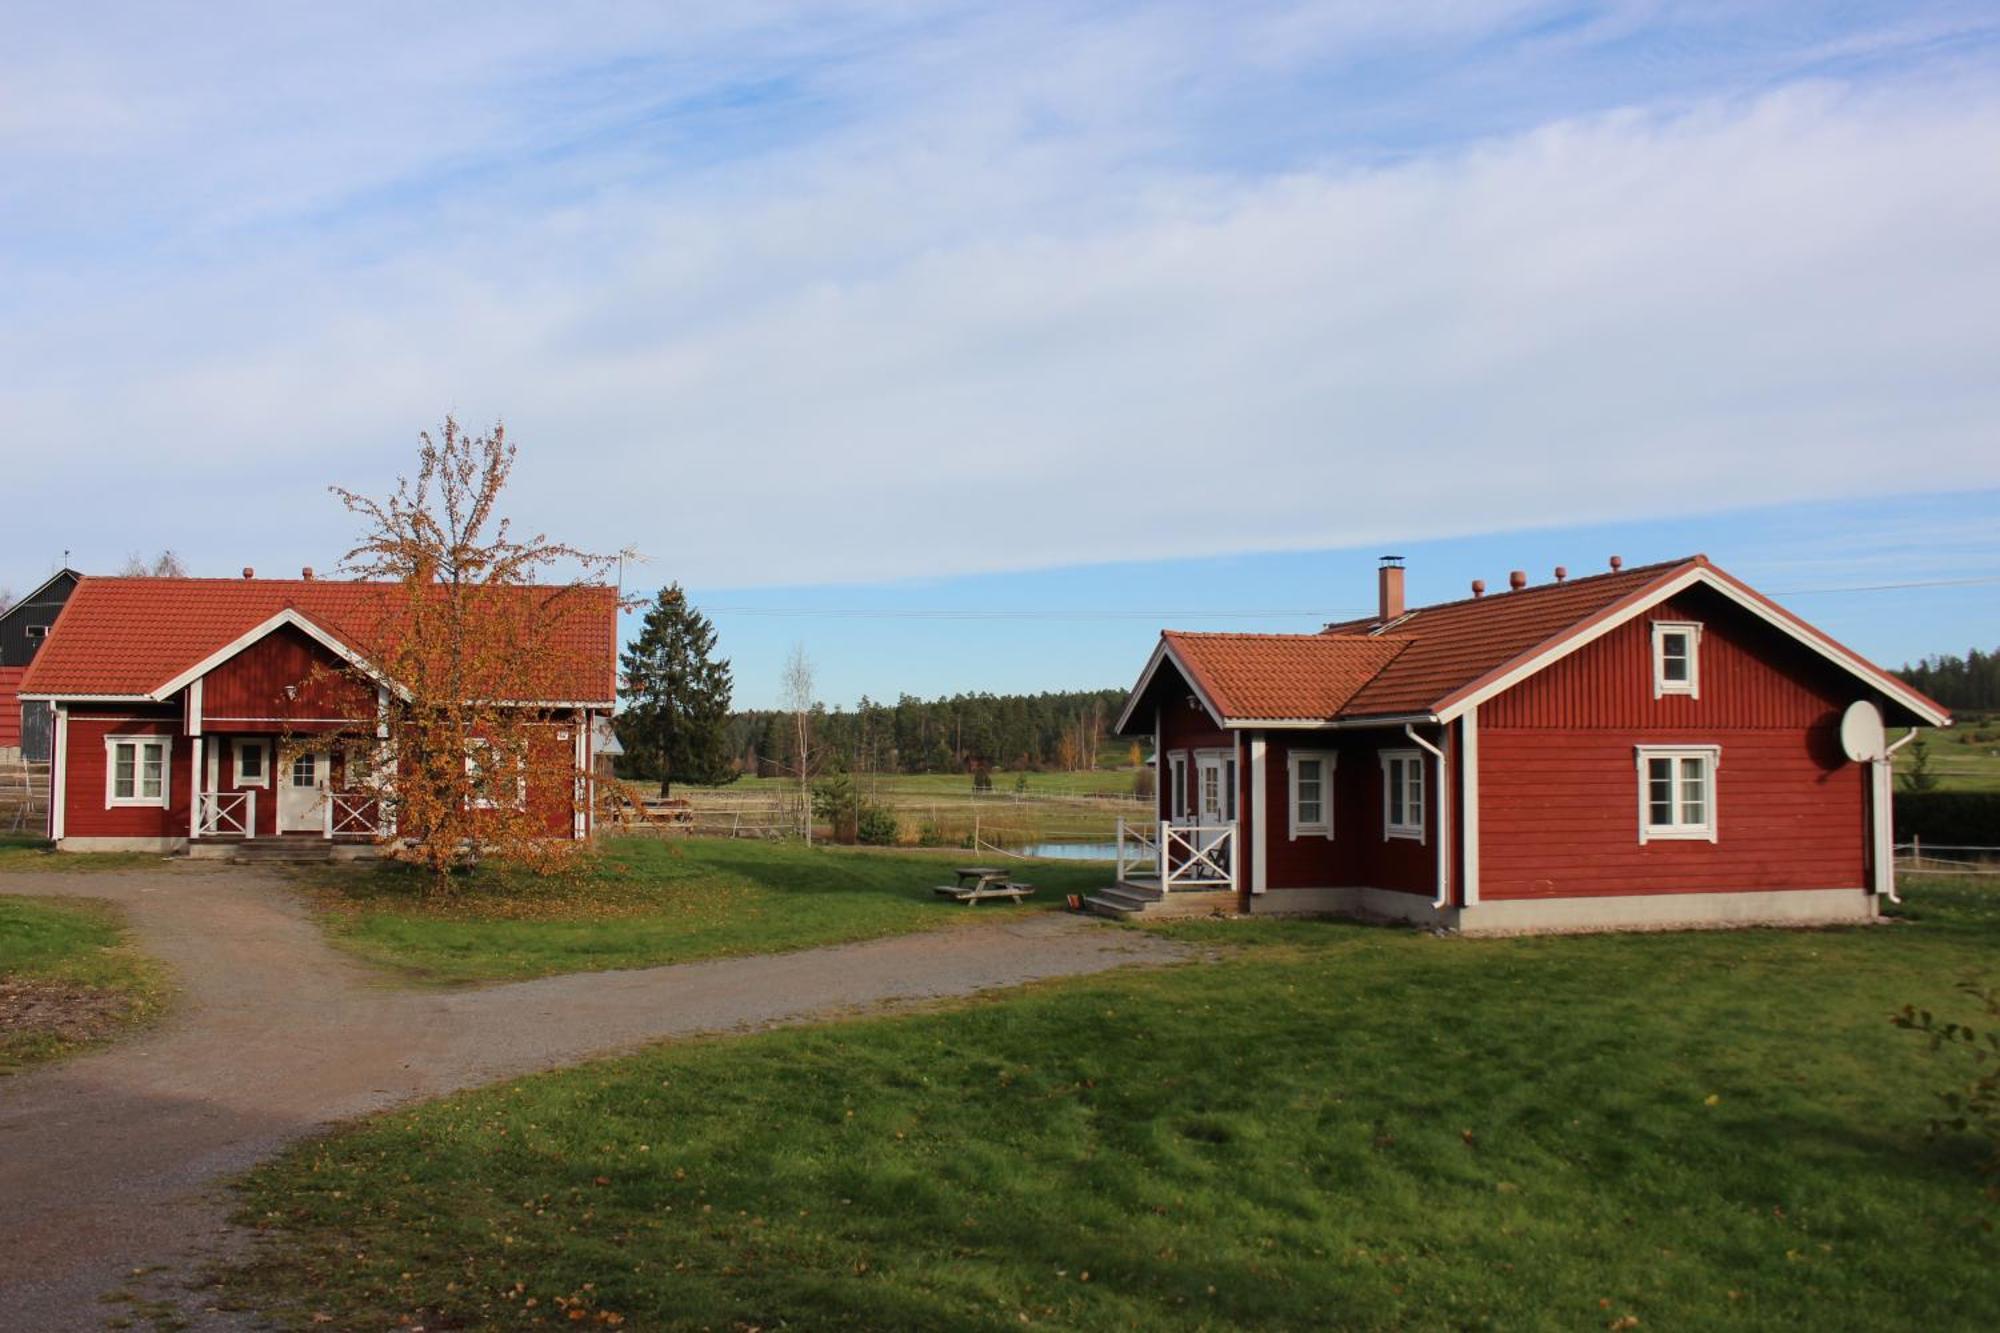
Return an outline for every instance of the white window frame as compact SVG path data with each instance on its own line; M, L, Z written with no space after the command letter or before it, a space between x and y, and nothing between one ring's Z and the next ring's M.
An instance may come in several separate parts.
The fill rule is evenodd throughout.
M1655 699L1670 695L1683 695L1699 699L1701 623L1697 622L1677 621L1654 621L1651 625L1653 676L1653 695ZM1676 681L1666 678L1665 636L1675 633L1685 634L1687 646L1687 680Z
M287 766L285 784L288 788L318 790L321 784L322 774L320 770L321 752L316 750L308 749L295 754ZM296 781L297 766L301 760L311 760L313 767L312 781L302 788ZM326 759L327 768L331 767L330 754Z
M470 779L483 767L474 757L474 750L483 750L489 754L495 753L496 748L492 741L482 738L473 738L466 741L465 771ZM526 807L527 785L525 757L519 757L515 764L518 775L516 779L517 796L511 808L523 811ZM488 797L471 796L468 800L468 807L474 809L501 809L500 803ZM489 790L493 784L489 781Z
M1423 752L1414 748L1381 751L1379 755L1383 780L1382 821L1384 841L1395 839L1425 841L1425 822L1428 804L1428 783ZM1400 823L1392 820L1396 764L1404 764L1402 790L1404 818ZM1414 787L1416 818L1413 822L1409 820L1412 787Z
M1168 817L1171 822L1181 822L1185 820L1188 812L1188 785L1189 753L1183 750L1175 750L1168 753Z
M173 764L173 737L157 735L106 735L104 739L106 750L105 798L106 808L166 808L170 807ZM147 745L158 745L161 750L160 792L156 797L143 795L144 749ZM117 777L117 749L122 745L134 746L133 794L127 798L116 795Z
M1719 841L1718 780L1720 745L1640 745L1635 747L1638 835L1640 846L1655 841L1706 841L1712 843ZM1671 760L1673 764L1673 808L1675 823L1655 826L1651 821L1650 780L1650 762L1658 759ZM1700 824L1682 823L1680 817L1684 812L1681 788L1681 760L1698 758L1704 765L1704 819Z
M45 624L29 624L24 627L25 638L29 640L41 640L47 638L50 626Z
M1287 806L1290 839L1295 840L1301 837L1322 837L1330 840L1335 836L1333 792L1339 752L1328 750L1292 750L1287 752ZM1302 762L1316 762L1321 765L1319 802L1321 817L1315 821L1302 820L1300 814L1299 769Z
M232 740L232 763L234 784L237 789L253 788L266 789L270 788L273 763L271 743L266 739L239 739ZM260 777L254 780L245 779L243 775L243 754L249 750L257 750L261 753Z

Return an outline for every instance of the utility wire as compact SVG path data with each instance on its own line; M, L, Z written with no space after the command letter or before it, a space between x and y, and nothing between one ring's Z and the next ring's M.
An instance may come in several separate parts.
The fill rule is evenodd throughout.
M1374 607L1324 608L1289 608L1246 610L1148 610L1032 611L928 608L844 608L704 606L703 614L782 618L863 619L926 621L1029 621L1090 622L1130 620L1155 622L1227 619L1267 620L1292 618L1328 622L1373 615ZM2000 575L1973 578L1911 581L1862 585L1826 586L1788 589L1767 593L1774 598L1956 587L2000 585Z

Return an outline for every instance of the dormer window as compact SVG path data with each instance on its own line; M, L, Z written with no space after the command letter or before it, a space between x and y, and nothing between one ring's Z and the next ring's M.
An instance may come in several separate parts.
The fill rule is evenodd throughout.
M1702 626L1694 622L1653 622L1652 630L1654 698L1677 694L1699 698L1699 646Z

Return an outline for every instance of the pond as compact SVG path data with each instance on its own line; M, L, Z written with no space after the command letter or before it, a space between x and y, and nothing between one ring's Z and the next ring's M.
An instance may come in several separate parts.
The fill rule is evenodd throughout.
M1012 846L1006 849L1027 857L1065 860L1114 861L1117 854L1117 843L1113 841L1048 841Z

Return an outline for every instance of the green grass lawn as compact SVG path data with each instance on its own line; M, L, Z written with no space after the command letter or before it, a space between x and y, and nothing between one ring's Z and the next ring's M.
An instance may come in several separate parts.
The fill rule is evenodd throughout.
M1911 886L1907 926L1473 941L1331 922L1187 924L1172 933L1219 948L1223 962L1053 984L940 1012L685 1044L491 1088L383 1117L293 1151L248 1179L244 1213L272 1243L224 1280L223 1299L282 1305L336 1327L424 1327L837 1328L1973 1328L2000 1327L1999 1251L1966 1142L1928 1140L1924 1127L1953 1071L1887 1019L1905 1001L1953 1010L1955 981L1996 965L2000 893L1935 883Z
M455 982L519 978L571 971L649 966L725 956L776 952L986 921L1060 906L1064 893L1098 890L1113 878L1110 866L1013 861L1018 878L1037 885L1038 895L1019 906L989 902L969 907L932 895L971 854L806 847L800 844L716 839L670 841L636 838L610 841L601 862L570 884L482 875L452 898L422 897L415 876L400 867L365 864L316 873L311 880L335 941L370 960L431 980Z
M162 1009L169 989L164 968L127 947L120 918L115 908L98 902L0 896L0 1074L81 1048L156 1016Z
M57 854L48 840L42 837L13 834L0 834L0 872L80 872L130 868L144 865L157 867L163 858L157 853L127 853Z
M1950 729L1919 728L1929 752L1930 768L1940 791L2000 791L2000 718L1977 714L1968 714L1954 719L1955 725ZM1905 745L1895 754L1894 765L1899 778L1898 791L1903 790L1903 781L1915 766L1915 745ZM1893 738L1900 738L1901 731L1892 731Z

